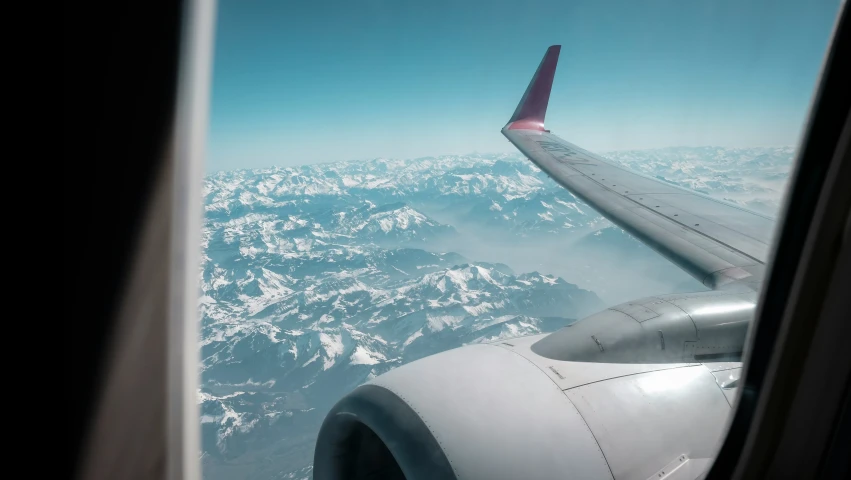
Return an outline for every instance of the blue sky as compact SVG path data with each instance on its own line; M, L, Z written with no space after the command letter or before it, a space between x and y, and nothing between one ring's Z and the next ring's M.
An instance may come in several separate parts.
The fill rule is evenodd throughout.
M517 1L485 0L412 2L397 0L299 2L219 0L207 156L207 171L388 157L407 158L433 155L516 151L499 132L515 108L548 45L563 45L545 124L556 134L591 151L690 145L751 146L796 144L804 121L839 4L838 0L762 1L695 0L641 1Z

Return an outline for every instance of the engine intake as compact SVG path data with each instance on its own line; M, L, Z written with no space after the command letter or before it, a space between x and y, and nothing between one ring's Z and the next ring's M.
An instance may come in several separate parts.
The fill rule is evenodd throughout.
M378 479L399 480L407 478L455 478L451 467L437 442L423 421L410 406L389 390L375 385L363 385L339 401L328 415L320 430L315 454L314 479ZM400 465L405 465L406 476Z
M520 355L495 345L471 345L422 359L389 372L356 389L337 404L326 418L320 430L314 457L314 478L340 480L373 478L438 479L540 479L561 478L567 472L574 472L577 478L612 478L601 451L589 429L572 403L544 372Z

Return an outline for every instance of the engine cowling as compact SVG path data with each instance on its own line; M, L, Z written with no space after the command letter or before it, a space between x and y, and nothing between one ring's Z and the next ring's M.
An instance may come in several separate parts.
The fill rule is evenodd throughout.
M729 355L740 355L753 310L753 293L709 292L653 297L612 307L553 333L463 347L427 357L388 372L355 389L334 406L321 426L314 457L314 476L317 480L381 478L417 480L434 478L451 479L647 478L687 465L697 476L710 464L733 403L740 364L730 362ZM722 357L697 360L702 351Z
M565 472L574 471L577 478L611 478L606 462L591 432L568 398L538 367L513 352L492 345L471 345L425 358L387 373L356 389L337 404L325 419L318 437L314 461L314 479L405 478L409 480L433 479L563 478Z
M739 292L712 291L683 294L660 295L622 303L580 320L546 337L531 347L534 352L545 357L560 360L583 362L623 363L651 363L721 361L740 361L746 344L748 330L754 315L757 293L750 291Z

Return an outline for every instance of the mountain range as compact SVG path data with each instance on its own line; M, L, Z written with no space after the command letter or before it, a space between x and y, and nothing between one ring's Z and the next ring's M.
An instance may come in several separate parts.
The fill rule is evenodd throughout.
M314 439L325 413L342 395L369 379L406 362L461 345L554 330L616 302L651 294L700 290L704 287L605 219L516 154L429 157L409 160L376 159L368 161L220 172L207 176L204 186L203 262L200 268L200 332L202 455L205 478L310 478ZM771 214L778 212L794 149L787 147L740 149L682 148L608 153L605 157L639 172Z

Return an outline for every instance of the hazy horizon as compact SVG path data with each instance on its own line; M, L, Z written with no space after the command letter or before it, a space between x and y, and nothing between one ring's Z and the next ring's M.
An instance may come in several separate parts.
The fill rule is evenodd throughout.
M262 170L276 168L293 168L297 167L330 165L339 163L360 162L367 162L380 160L399 161L412 161L424 159L438 158L454 156L459 157L506 155L516 157L520 160L528 160L520 152L516 150L455 153L449 153L426 155L414 157L406 157L376 156L365 158L354 158L335 160L299 163L274 163L266 165L249 166L247 167L237 166L233 168L214 170L206 169L205 176L243 170ZM788 148L797 149L797 144L790 144L764 145L749 145L734 147L719 145L674 145L662 147L621 149L593 152L605 158L608 154L659 151L674 149L688 149L709 148L726 150L764 148Z
M558 136L594 152L656 148L672 145L719 145L727 148L798 143L839 2L835 0L755 2L749 4L728 0L707 3L667 1L649 3L533 0L520 7L509 1L434 2L420 5L377 0L365 3L330 1L321 10L310 4L264 1L244 2L222 0L218 11L207 157L208 171L382 157L407 158L470 152L513 152L500 130L510 116L548 46L559 43L562 48L547 115L547 127Z

